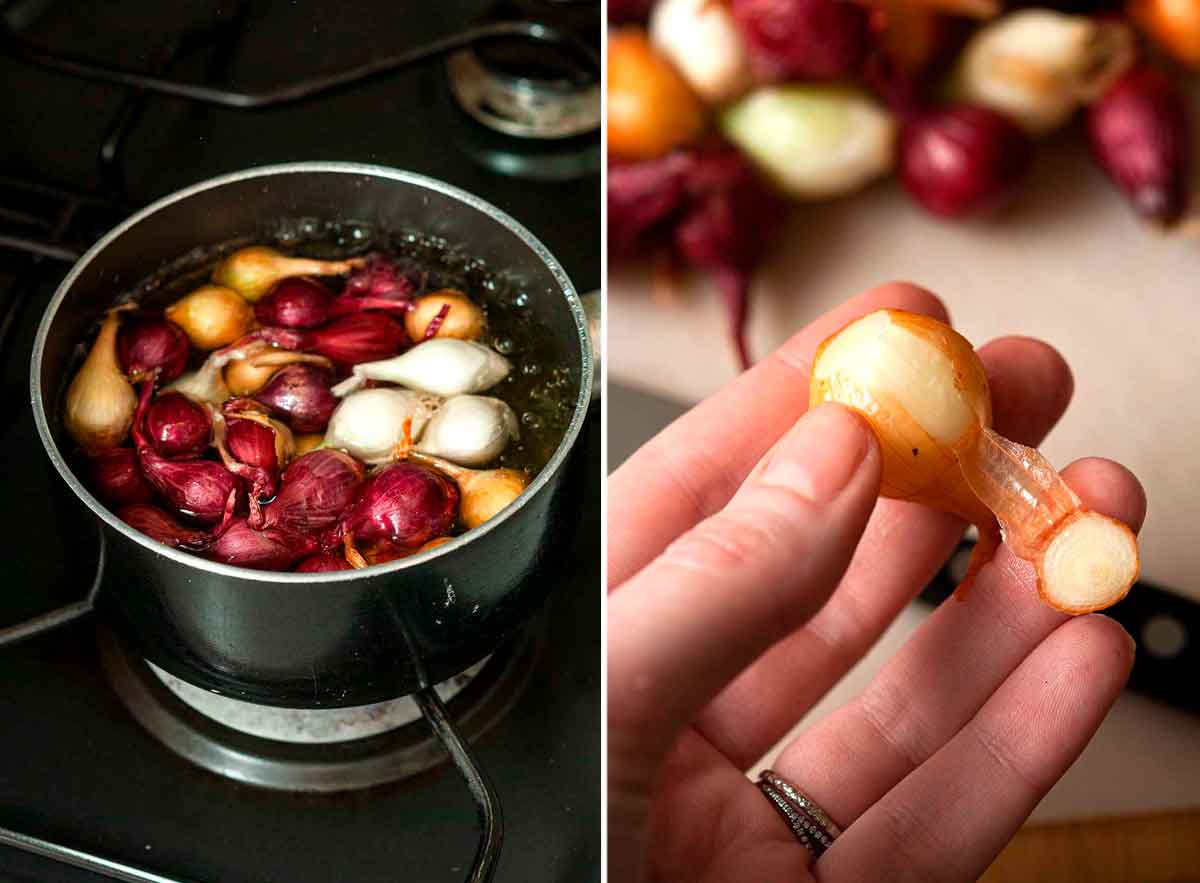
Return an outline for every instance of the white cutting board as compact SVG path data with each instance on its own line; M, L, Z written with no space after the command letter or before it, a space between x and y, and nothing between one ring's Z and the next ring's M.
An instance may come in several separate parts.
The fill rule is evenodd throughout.
M1078 131L1040 144L1032 178L1013 210L990 222L965 224L935 220L916 208L893 178L841 202L797 207L754 285L750 339L753 352L762 355L841 300L885 280L908 279L936 291L947 303L957 327L977 345L1002 335L1031 335L1052 342L1071 363L1077 384L1072 404L1041 450L1059 467L1081 456L1100 455L1122 461L1140 477L1149 495L1149 514L1141 536L1144 576L1200 602L1200 241L1165 237L1142 226L1092 162ZM1033 818L1043 820L1200 806L1200 720L1127 692L1079 762L1038 808ZM687 402L698 401L736 373L716 295L703 281L689 285L676 303L654 302L646 268L613 270L609 279L607 362L610 378ZM853 696L917 625L925 612L915 605L907 610L875 649L812 713L819 716ZM1200 88L1192 88L1192 102L1200 122Z

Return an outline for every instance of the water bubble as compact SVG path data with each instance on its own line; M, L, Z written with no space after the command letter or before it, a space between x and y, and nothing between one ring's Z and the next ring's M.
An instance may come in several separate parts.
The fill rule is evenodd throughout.
M494 278L489 276L483 280L480 284L485 291L494 292L498 289L498 284Z
M511 298L511 305L516 308L521 309L526 308L530 303L530 298L527 292L520 292Z
M532 361L527 361L522 366L522 373L527 376L536 376L541 372L542 367L539 363Z
M501 336L494 339L493 344L494 349L499 353L503 355L509 355L514 351L515 347L514 341L508 337Z
M309 217L301 219L299 223L299 234L306 238L313 238L321 234L321 224L318 219Z
M521 419L522 424L532 431L538 430L542 428L543 424L542 418L538 414L528 411L522 414Z

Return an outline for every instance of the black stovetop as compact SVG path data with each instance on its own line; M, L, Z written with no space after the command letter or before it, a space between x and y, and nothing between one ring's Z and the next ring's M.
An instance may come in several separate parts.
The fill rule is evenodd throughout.
M149 736L125 711L100 670L93 624L87 620L0 651L0 825L163 874L206 881L462 880L475 850L478 832L472 800L449 764L402 783L334 796L296 796L239 785L189 765ZM0 177L102 194L131 209L194 181L245 167L294 160L330 159L378 163L425 173L481 195L521 221L557 255L581 292L600 286L598 175L552 181L502 177L467 156L480 146L527 157L532 149L483 132L452 106L440 63L425 65L304 103L260 112L225 110L169 98L151 98L121 151L124 183L99 171L95 153L127 92L30 68L1 54ZM475 744L476 757L490 776L504 808L506 834L497 881L582 881L599 879L600 630L599 625L599 418L591 415L572 466L583 504L572 544L573 574L551 597L547 649L515 709ZM21 298L3 341L0 446L0 553L7 578L0 590L0 628L84 596L94 573L94 528L51 470L36 436L28 401L28 364L36 322L68 265L0 249L0 307ZM314 4L253 3L226 58L205 52L172 73L254 87L339 67L448 33L490 6L485 2ZM230 14L212 2L0 2L0 15L33 18L23 32L36 41L125 67L145 67L164 43L195 19ZM102 879L19 851L0 848L0 880L94 881ZM69 239L85 240L122 215L119 209L82 221ZM600 154L585 138L546 149L555 156Z

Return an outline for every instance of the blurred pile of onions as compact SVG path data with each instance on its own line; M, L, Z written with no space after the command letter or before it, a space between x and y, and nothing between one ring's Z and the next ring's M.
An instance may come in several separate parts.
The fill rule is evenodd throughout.
M1029 173L1036 140L1084 118L1093 156L1141 217L1159 226L1175 225L1187 215L1191 146L1187 105L1175 84L1183 68L1200 69L1200 3L1187 0L1126 0L1048 0L1053 9L995 0L633 0L609 4L608 125L608 237L613 260L647 255L661 268L691 267L712 275L728 307L731 332L743 366L751 361L743 339L750 274L771 239L783 202L833 199L856 191L894 170L917 206L942 218L985 217L1011 204Z

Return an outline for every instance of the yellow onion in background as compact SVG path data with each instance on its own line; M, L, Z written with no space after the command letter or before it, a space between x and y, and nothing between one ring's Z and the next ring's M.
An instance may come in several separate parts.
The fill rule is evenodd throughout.
M1074 615L1104 608L1122 599L1138 576L1139 558L1136 538L1126 524L1087 509L1039 452L1008 440L991 429L991 401L983 365L969 342L946 325L928 317L897 310L880 310L852 322L818 347L811 374L810 403L836 402L853 408L866 418L879 440L883 458L882 496L918 502L963 518L977 525L981 535L960 591L964 591L993 556L1002 538L1018 556L1034 564L1041 598L1055 608Z

